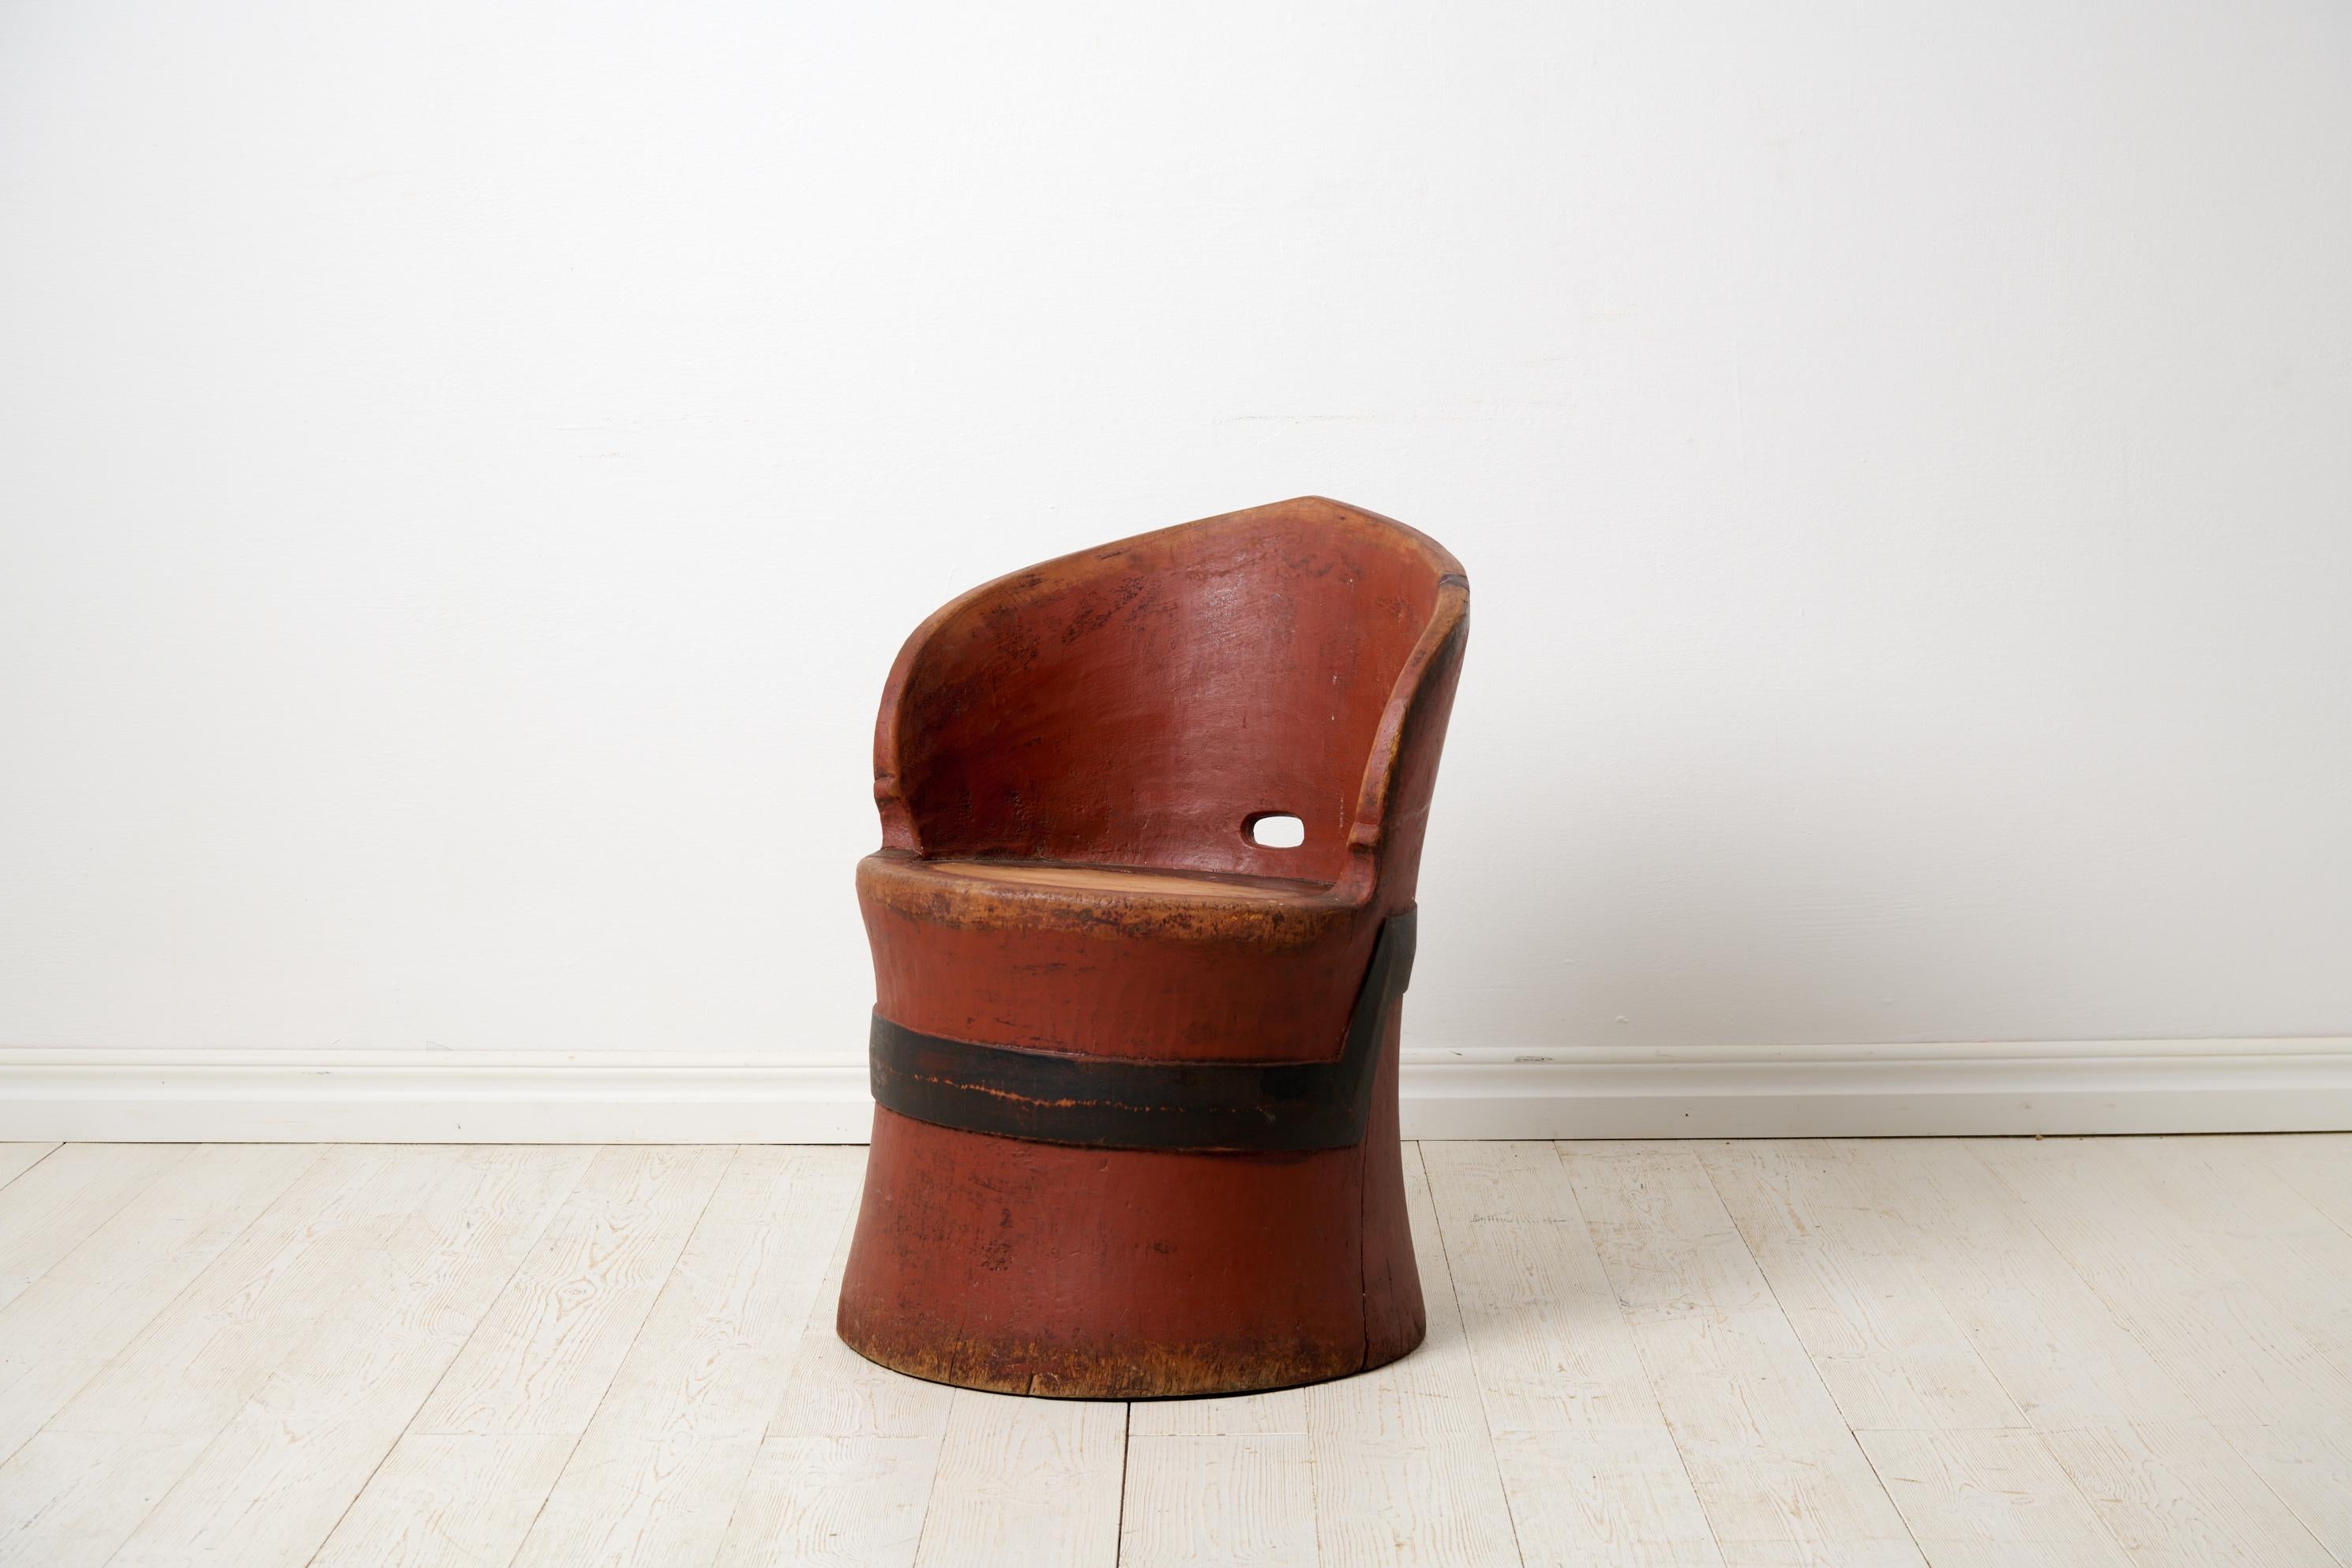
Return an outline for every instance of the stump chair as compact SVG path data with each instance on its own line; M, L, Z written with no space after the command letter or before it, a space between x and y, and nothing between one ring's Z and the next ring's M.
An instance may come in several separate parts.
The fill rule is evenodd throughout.
M1413 959L1415 880L1435 771L1467 635L1467 580L1452 554L1410 527L1328 500L1309 497L1166 529L1057 559L978 587L933 614L908 639L887 679L874 747L883 845L856 872L878 988L871 1037L873 1143L837 1313L840 1337L869 1360L926 1379L986 1390L1097 1399L1230 1393L1319 1381L1389 1363L1419 1343L1426 1324L1407 1219L1397 1116L1399 1004ZM1261 842L1276 816L1304 826L1295 847Z

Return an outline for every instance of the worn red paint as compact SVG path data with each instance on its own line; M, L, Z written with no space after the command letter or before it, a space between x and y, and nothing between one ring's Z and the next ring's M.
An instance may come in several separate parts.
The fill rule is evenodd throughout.
M964 595L919 627L892 669L877 726L875 771L886 846L857 874L884 1017L924 1035L1101 1058L1272 1062L1335 1059L1382 920L1412 904L1424 823L1467 630L1467 583L1450 553L1402 524L1328 500L1308 498L1170 529L1044 563ZM1370 1131L1359 1147L1283 1153L1091 1148L973 1133L877 1110L867 1180L839 1307L843 1339L872 1360L938 1381L1015 1392L1107 1398L1230 1392L1335 1377L1396 1358L1420 1341L1424 1320L1404 1207L1395 1106L1398 1019L1392 1009L1382 1038ZM1244 825L1268 811L1300 816L1307 838L1292 850L1255 845Z

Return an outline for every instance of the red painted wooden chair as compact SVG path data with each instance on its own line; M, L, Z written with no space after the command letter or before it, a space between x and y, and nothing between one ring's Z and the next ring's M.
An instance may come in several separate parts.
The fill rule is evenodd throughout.
M872 1153L838 1312L841 1337L868 1359L929 1379L986 1389L1093 1398L1227 1393L1326 1379L1387 1363L1418 1344L1425 1323L1406 1218L1395 1104L1400 998L1412 961L1416 875L1433 781L1467 632L1467 583L1457 562L1426 536L1378 515L1311 497L1151 532L1018 572L957 598L917 628L889 674L876 733L876 782L885 847L858 866L857 886L877 969ZM1276 816L1304 824L1295 848L1257 841Z

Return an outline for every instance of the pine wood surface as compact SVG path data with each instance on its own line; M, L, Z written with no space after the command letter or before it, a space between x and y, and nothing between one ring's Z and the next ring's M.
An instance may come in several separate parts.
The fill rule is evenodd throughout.
M1409 1144L1405 1181L1430 1332L1412 1355L1355 1379L1236 1398L1135 1403L1027 1400L914 1382L857 1358L830 1327L865 1154L860 1149L0 1144L0 1565L646 1565L742 1568L813 1564L1630 1565L1636 1567L2352 1564L2352 1136Z

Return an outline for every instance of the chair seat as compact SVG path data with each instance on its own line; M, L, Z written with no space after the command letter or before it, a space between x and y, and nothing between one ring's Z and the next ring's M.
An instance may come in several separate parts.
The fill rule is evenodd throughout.
M1330 884L1310 880L1201 871L1024 859L932 859L920 863L931 873L1018 888L1040 888L1075 895L1102 894L1125 900L1168 899L1309 903L1329 898Z
M1320 882L1224 873L1024 859L938 858L886 850L861 861L857 881L877 959L878 1014L908 1028L948 1038L1090 1056L1176 1061L1289 1061L1335 1058L1378 930L1371 910Z

